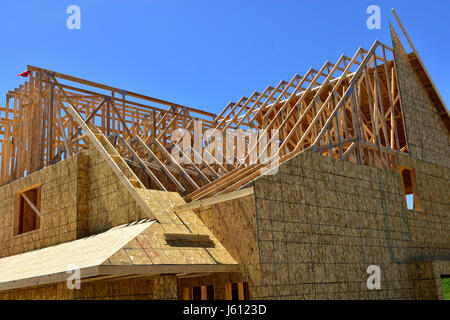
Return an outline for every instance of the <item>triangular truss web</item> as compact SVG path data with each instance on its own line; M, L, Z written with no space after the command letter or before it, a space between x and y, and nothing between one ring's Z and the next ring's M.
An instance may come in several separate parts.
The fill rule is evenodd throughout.
M1 133L1 184L7 183L87 149L89 144L101 154L128 189L147 188L179 192L189 201L239 189L278 165L307 150L326 156L381 168L396 170L395 152L408 152L392 48L376 41L369 50L360 48L351 56L342 55L336 62L326 62L318 69L311 68L303 75L296 75L289 81L283 81L230 103L217 115L197 109L153 98L28 65L29 80L15 90L8 92L6 107L2 108ZM218 148L210 148L217 134L223 137L238 130L250 133L242 138L244 156L227 157L230 146L224 143ZM172 141L172 132L183 129L190 137L188 145ZM202 138L200 152L195 144L198 137ZM216 161L218 155L224 156L222 161ZM179 155L185 160L180 164Z

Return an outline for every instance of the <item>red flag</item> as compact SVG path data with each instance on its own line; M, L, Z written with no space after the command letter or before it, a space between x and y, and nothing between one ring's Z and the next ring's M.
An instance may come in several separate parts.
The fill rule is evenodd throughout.
M17 77L21 76L24 77L28 77L29 73L30 75L30 70L26 70L26 71L17 75Z

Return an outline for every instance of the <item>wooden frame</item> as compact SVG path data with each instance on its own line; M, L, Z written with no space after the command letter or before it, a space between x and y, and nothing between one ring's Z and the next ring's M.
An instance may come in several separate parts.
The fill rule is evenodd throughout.
M41 211L40 213L41 197L41 184L37 184L20 191L16 193L15 205L14 210L14 235L18 235L39 229L40 225ZM33 221L31 221L32 225L25 226L26 221L24 220L26 219L24 215L28 213L33 215ZM28 197L27 193L31 191L36 191L35 203ZM28 206L28 210L26 209Z
M327 61L319 70L311 68L303 75L296 74L290 81L281 80L276 86L268 86L261 92L256 91L229 104L217 115L194 108L154 98L29 65L30 74L28 80L16 90L8 92L5 107L0 109L4 116L0 121L1 166L0 183L5 184L77 153L88 147L89 142L96 147L131 193L136 188L155 188L159 190L179 192L186 201L194 201L227 194L243 188L263 174L271 170L271 161L278 158L278 165L307 150L329 157L395 171L397 167L395 152L408 152L408 148L392 48L376 40L370 49L359 48L351 58L343 55L335 63ZM171 139L171 132L184 128L191 137L203 137L202 146L204 150L210 146L208 130L214 130L224 136L229 129L266 130L266 136L257 133L255 142L244 136L246 155L241 163L235 163L196 161L199 155L195 149L182 150ZM181 165L173 157L171 151L179 152L189 160ZM279 150L273 151L268 146L279 140ZM228 150L226 145L221 151L211 151L213 157ZM257 152L256 160L251 158L252 150ZM108 137L112 141L105 142L102 136Z

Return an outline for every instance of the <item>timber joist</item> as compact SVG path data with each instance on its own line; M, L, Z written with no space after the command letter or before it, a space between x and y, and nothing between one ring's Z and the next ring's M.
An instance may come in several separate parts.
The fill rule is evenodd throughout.
M241 189L279 164L306 150L316 152L325 156L393 170L395 153L407 151L401 103L392 49L377 40L368 51L360 47L352 57L343 55L335 62L326 61L318 70L311 68L303 75L296 74L290 81L281 80L278 84L250 94L230 103L217 115L197 109L104 85L29 65L29 79L18 88L8 92L5 107L0 107L1 184L7 183L76 154L92 145L104 156L119 178L129 189L146 188L179 192L188 202ZM250 134L243 139L245 154L241 159L234 154L232 163L216 160L225 155L228 147L214 148L212 136L217 132L225 137L228 131L237 129L259 132L252 141ZM190 137L188 146L172 140L172 132L184 130L186 137ZM199 149L193 141L198 137L202 140Z

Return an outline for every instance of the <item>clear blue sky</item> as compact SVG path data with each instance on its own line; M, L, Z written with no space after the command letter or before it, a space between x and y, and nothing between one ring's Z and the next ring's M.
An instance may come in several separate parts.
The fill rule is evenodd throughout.
M336 61L342 53L352 56L359 46L367 48L377 39L391 45L388 23L393 19L389 9L395 8L446 102L450 105L450 66L448 54L450 50L450 0L415 1L343 0L314 1L260 0L192 0L188 1L152 0L73 0L67 1L1 0L0 27L2 46L0 53L0 105L4 103L4 95L8 89L14 89L24 79L15 77L30 64L186 105L217 113L231 100L236 101L243 95L249 96L255 90L261 91L269 84L276 85L281 79L290 80L296 73L303 74L311 67L320 68L326 60ZM366 8L373 3L382 8L382 30L369 30L366 26ZM66 7L76 3L81 9L81 30L66 29Z

